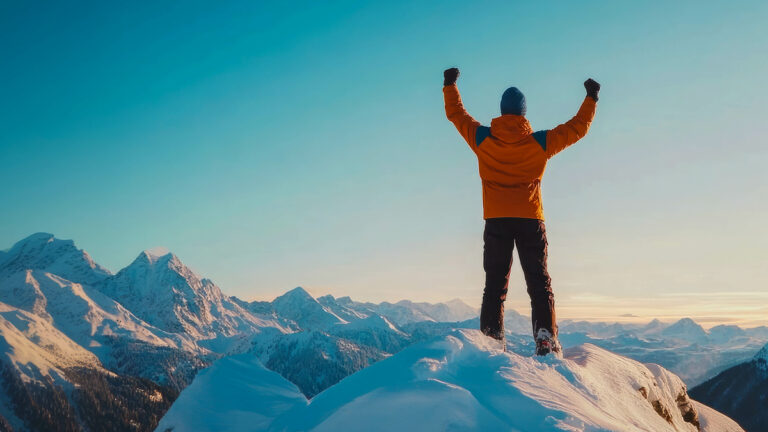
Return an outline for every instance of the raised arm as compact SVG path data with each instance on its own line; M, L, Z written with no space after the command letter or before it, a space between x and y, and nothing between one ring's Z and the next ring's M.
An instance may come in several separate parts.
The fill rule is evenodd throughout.
M545 148L548 158L552 157L585 136L589 129L595 114L596 106L600 85L590 78L584 84L587 95L576 115L568 121L546 132L546 143Z
M459 70L455 68L444 70L444 85L443 89L445 105L446 116L454 125L473 151L476 150L475 140L476 136L476 132L480 124L465 111L458 89L455 83L459 75Z

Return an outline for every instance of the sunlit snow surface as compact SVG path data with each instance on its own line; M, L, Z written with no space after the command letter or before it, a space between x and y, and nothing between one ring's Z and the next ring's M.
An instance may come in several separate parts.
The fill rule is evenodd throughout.
M496 344L476 330L457 330L448 335L412 346L345 379L308 401L294 385L260 365L255 358L247 354L222 359L200 374L182 394L159 424L157 431L240 431L261 430L284 431L328 431L351 430L380 431L485 431L697 431L696 427L683 419L680 401L697 408L703 432L742 431L731 419L686 398L684 385L678 377L658 365L645 365L588 344L566 350L564 359L528 357L501 351ZM668 420L658 413L660 406L669 413Z

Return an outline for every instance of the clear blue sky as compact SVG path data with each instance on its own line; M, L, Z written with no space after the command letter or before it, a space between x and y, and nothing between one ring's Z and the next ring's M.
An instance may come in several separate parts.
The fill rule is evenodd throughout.
M482 284L482 208L476 160L444 115L441 89L443 68L461 67L460 89L470 113L486 124L498 113L498 96L512 84L528 96L528 117L536 129L550 128L573 116L583 97L582 81L591 76L604 85L591 134L550 162L543 186L553 280L562 317L610 317L631 313L644 317L694 316L704 322L763 322L768 314L767 194L768 78L768 5L764 2L399 2L146 2L38 3L11 0L0 4L0 249L38 230L71 239L114 272L126 265L142 250L163 245L227 292L249 299L270 297L300 284L316 294L350 295L361 300L445 300L456 296L478 305ZM525 311L527 302L519 270L515 270L508 306Z

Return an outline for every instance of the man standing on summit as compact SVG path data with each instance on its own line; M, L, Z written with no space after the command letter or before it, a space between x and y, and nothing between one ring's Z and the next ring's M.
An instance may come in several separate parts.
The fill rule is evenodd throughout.
M590 78L584 84L587 95L575 117L553 129L534 132L525 116L526 104L524 95L515 87L510 87L503 93L500 105L501 116L493 119L490 127L483 126L467 113L463 106L456 83L460 71L456 67L444 71L444 98L447 118L452 122L477 156L482 183L485 226L483 264L486 275L480 318L480 326L483 334L504 341L503 314L514 245L516 245L532 306L532 323L537 355L560 352L552 287L547 268L547 243L541 198L541 181L547 162L550 158L586 135L595 113L600 85Z

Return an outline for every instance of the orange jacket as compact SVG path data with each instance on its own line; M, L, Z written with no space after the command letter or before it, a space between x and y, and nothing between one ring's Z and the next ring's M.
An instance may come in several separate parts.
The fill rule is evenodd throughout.
M541 181L547 162L550 158L586 135L595 113L596 101L590 97L586 97L575 117L551 130L533 131L527 119L522 116L507 114L493 119L490 128L483 126L468 114L462 104L458 89L455 84L443 87L447 118L453 123L478 158L480 176L482 180L484 218L514 217L544 220L541 198Z

